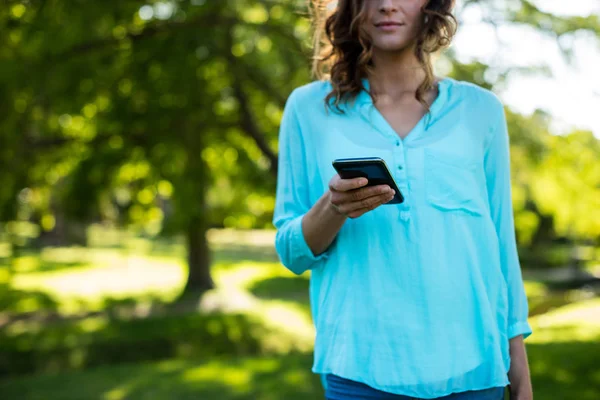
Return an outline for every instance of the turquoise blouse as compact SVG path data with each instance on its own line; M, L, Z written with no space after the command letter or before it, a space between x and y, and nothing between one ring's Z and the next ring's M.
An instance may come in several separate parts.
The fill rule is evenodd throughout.
M330 83L318 81L295 89L287 101L280 128L277 191L273 222L277 230L275 247L283 265L296 274L310 270L310 302L316 333L313 372L321 374L331 373L387 392L422 398L436 398L456 392L508 385L509 339L518 335L529 336L532 331L527 319L528 309L516 246L511 198L508 132L502 103L494 93L471 83L445 78L439 84L439 94L431 107L431 113L422 118L404 140L399 137L375 107L368 93L363 90L354 101L342 106L343 114L324 109L324 98L331 89ZM329 181L336 172L331 164L335 158L380 157L387 163L405 199L401 205L384 205L355 219L348 219L326 252L314 256L304 238L301 225L303 216L327 190Z

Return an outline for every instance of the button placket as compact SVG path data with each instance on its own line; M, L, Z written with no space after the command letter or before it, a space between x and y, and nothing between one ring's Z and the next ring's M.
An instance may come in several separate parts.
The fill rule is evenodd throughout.
M398 205L398 218L402 223L406 223L410 221L410 207L408 204L410 200L408 194L408 182L406 174L405 144L381 114L377 110L372 103L367 103L360 106L360 113L365 120L375 129L391 140L394 164L390 172L394 175L397 184L399 189L403 194L405 198L404 203ZM419 122L408 135L414 137L421 128L421 122Z
M409 196L407 196L408 189L408 185L405 166L406 165L405 148L404 144L400 139L396 138L395 142L396 146L394 152L395 172L394 170L395 179L399 186L399 188L404 195L405 199L404 203L400 204L398 207L398 218L403 223L408 223L411 217L410 214Z

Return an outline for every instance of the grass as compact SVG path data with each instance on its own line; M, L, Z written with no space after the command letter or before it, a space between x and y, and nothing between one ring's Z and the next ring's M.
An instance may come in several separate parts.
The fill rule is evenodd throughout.
M5 340L21 340L11 348L34 349L46 346L43 372L0 380L0 399L221 399L293 400L323 398L319 379L310 372L314 334L308 303L308 276L296 277L278 263L272 248L272 232L213 231L209 236L213 252L213 275L218 287L181 311L169 307L169 303L180 293L185 280L184 248L180 240L149 241L117 232L104 236L100 230L93 235L93 248L56 248L22 255L12 266L10 275L0 267L0 305L13 312L41 314L53 312L62 318L70 317L73 321L50 327L39 321L17 321L0 330ZM600 398L600 368L596 358L600 351L600 300L581 290L556 291L540 281L527 280L525 284L531 307L534 333L526 342L537 400L573 399L594 400ZM239 341L255 343L262 356L245 353ZM137 342L139 351L157 352L141 358L123 350ZM233 325L249 327L241 331L225 321L230 314L241 316ZM213 315L216 322L203 322L202 318ZM78 361L85 369L75 371ZM226 356L228 347L234 355Z
M125 365L98 368L89 371L40 376L29 378L20 378L4 384L0 383L0 391L3 395L3 399L43 400L54 399L68 400L95 399L116 400L125 399L212 399L267 400L284 399L294 400L322 398L322 391L318 378L310 372L311 356L299 354L282 357L249 357L241 359L216 359L203 363L186 360L172 360L154 363Z
M322 390L318 378L310 373L312 358L310 354L293 354L268 357L221 358L203 362L186 360L175 360L104 367L78 372L23 377L0 384L0 391L5 399L65 399L105 399L109 400L126 399L194 399L253 400L315 399L322 398ZM597 400L600 392L600 371L597 360L600 340L600 299L592 299L564 307L532 319L535 334L526 341L536 399L543 400Z
M92 312L98 312L122 305L145 309L156 303L161 304L169 303L179 295L185 282L185 265L180 243L176 241L150 242L133 237L132 242L125 241L122 249L113 246L85 249L80 248L46 249L38 254L30 254L17 259L15 271L10 283L11 289L20 291L22 299L9 307L9 310L23 312L44 311L48 308L56 310L63 317ZM231 231L210 233L214 262L212 272L218 289L208 293L196 304L195 311L214 312L244 313L259 320L269 328L281 331L291 340L270 340L267 348L284 351L290 350L307 351L311 349L314 330L310 317L308 302L308 276L298 277L283 268L276 260L270 236L258 232L257 236ZM48 269L39 267L66 262L75 265L70 269L66 268ZM45 296L44 301L51 307L44 307L41 301L33 302L30 294L35 292ZM284 287L277 288L277 283L282 281L288 282L293 292ZM235 249L232 254L229 247Z

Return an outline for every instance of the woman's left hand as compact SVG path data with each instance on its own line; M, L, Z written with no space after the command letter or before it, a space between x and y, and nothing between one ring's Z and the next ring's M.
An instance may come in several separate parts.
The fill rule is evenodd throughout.
M518 336L510 339L510 351L511 361L509 373L510 389L510 400L532 400L533 398L532 388L527 357L522 334Z

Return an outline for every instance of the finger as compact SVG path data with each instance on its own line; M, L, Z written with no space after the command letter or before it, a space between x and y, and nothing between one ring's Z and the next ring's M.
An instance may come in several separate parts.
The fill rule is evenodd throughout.
M369 212L390 201L392 199L389 199L378 204L377 206L369 208L363 208L350 212L346 214L348 218L354 219L359 217Z
M348 192L335 193L334 198L338 205L345 206L344 209L348 212L352 211L356 209L369 207L372 202L375 202L377 197L381 196L385 197L389 195L393 196L394 192L388 185L381 185L380 186L361 189L359 190Z
M386 193L373 196L354 202L345 204L339 207L340 210L347 215L352 217L353 213L360 211L364 211L363 213L374 209L381 205L386 203L390 201L394 198L395 193L393 190L390 192L386 192Z
M376 195L392 193L392 189L387 185L379 185L377 186L368 187L347 191L345 192L331 191L331 202L336 205L341 206L345 204L362 201L362 200Z
M380 185L376 186L363 188L342 193L342 202L354 202L361 201L370 197L384 194L388 194L392 192L392 189L387 185ZM347 201L343 201L347 198Z
M362 178L342 179L339 175L334 176L330 182L330 190L340 192L344 192L356 189L363 187L368 184L368 180L366 178Z

